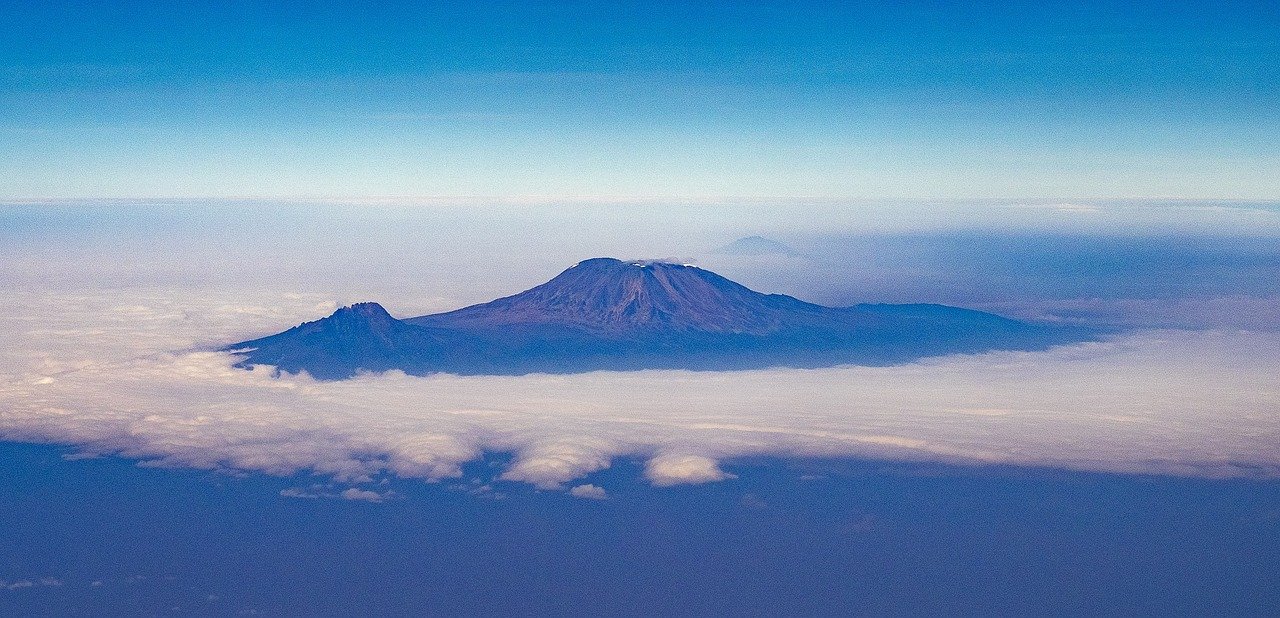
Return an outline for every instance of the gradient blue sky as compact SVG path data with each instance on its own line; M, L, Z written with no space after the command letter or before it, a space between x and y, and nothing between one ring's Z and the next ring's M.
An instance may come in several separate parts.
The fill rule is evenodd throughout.
M736 197L1154 197L1271 199L1280 196L1280 13L1272 2L974 3L631 3L366 5L325 2L109 3L0 2L0 197L329 197L418 196L731 198Z

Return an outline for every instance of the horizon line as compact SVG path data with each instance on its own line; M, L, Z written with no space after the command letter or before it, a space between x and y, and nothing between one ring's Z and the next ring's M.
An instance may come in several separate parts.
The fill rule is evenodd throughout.
M256 202L408 206L477 203L520 205L546 205L558 202L607 204L658 203L717 204L739 202L761 203L776 202L855 203L928 202L962 204L985 204L1000 205L1021 202L1043 203L1064 202L1110 203L1117 204L1128 202L1175 202L1280 203L1280 197L1237 197L1158 195L1079 196L1061 195L1017 196L896 196L764 195L720 195L716 196L620 194L587 195L583 194L548 195L374 195L285 196L271 195L107 196L0 196L0 206L82 203L147 203L162 205L166 202L185 203L214 202Z

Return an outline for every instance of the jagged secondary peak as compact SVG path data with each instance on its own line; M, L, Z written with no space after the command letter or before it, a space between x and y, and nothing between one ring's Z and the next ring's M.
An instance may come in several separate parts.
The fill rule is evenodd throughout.
M384 322L391 321L395 319L379 304L375 302L362 302L339 308L329 318L364 320L375 322Z
M407 325L391 316L380 304L372 302L363 302L341 307L325 318L302 324L293 330L303 333L314 334L327 333L331 336L342 338L367 338L371 341L386 340L392 332Z

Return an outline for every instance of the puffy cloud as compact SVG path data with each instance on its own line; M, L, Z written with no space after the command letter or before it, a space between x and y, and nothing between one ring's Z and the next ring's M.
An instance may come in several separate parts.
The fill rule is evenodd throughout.
M601 500L607 499L607 493L604 488L591 484L584 484L575 486L569 490L569 494L575 497L581 498Z
M704 456L690 455L662 454L648 460L644 475L655 485L664 486L701 483L724 480L733 476L722 471L716 460Z
M511 467L501 476L502 480L526 481L547 489L557 489L564 483L609 466L611 455L619 450L605 441L583 438L571 439L538 442L522 450Z
M327 383L300 376L274 376L270 369L238 370L229 355L209 351L214 343L237 340L313 318L331 304L322 297L266 291L205 293L165 290L72 294L16 290L0 300L0 438L78 445L81 453L121 454L155 465L254 470L277 474L311 471L354 485L384 474L431 479L458 477L464 464L491 450L515 454L500 478L555 489L608 466L617 456L646 459L646 478L659 485L730 479L721 462L741 456L846 456L1042 465L1088 470L1209 476L1280 476L1280 332L1152 330L1043 352L1009 352L939 358L904 366L722 372L655 371L511 377L407 376L397 372Z

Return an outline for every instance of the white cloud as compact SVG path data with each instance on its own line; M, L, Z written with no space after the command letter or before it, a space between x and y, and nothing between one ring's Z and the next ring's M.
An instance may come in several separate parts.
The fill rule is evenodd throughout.
M538 443L520 449L518 456L510 468L501 476L502 480L526 481L547 489L557 489L564 483L609 466L611 454L618 452L618 447L608 441L595 439L587 436L579 436Z
M392 496L391 492L379 492L350 487L341 492L340 497L346 500L364 501L377 503L385 500Z
M373 502L381 502L394 496L394 492L389 491L381 492L366 490L355 487L349 487L339 491L331 485L314 484L308 488L295 487L283 489L279 492L279 496L286 497L308 499L316 499L320 498L354 500Z
M645 459L647 479L658 485L725 480L724 459L745 456L843 456L1042 465L1088 470L1207 476L1279 476L1280 461L1280 332L1151 331L1038 353L1012 352L934 359L906 366L708 373L673 371L514 377L406 376L397 372L326 384L303 376L272 377L270 369L237 370L228 355L207 351L205 343L232 341L315 317L329 303L321 297L273 292L201 295L170 290L57 294L16 290L0 301L0 438L75 444L85 453L115 453L157 465L252 470L278 474L311 471L358 484L383 474L432 479L460 477L462 465L491 450L516 454L500 478L555 489L608 466L617 456Z
M580 498L602 500L607 499L607 493L604 488L591 484L582 484L574 487L569 490L570 495Z
M294 488L287 488L280 491L280 496L285 497L312 499L323 497L323 494L296 487Z
M735 477L722 471L716 460L705 456L691 455L662 454L654 457L648 461L645 472L646 477L656 486L667 486L679 484L692 484L723 480Z
M24 579L13 581L0 580L0 590L17 590L29 588L44 587L60 587L64 585L64 581L51 577L44 577L36 579Z

